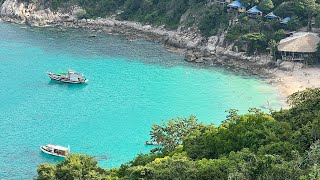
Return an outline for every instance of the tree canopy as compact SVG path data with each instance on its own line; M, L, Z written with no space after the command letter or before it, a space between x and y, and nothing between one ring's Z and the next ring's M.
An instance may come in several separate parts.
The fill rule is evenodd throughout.
M85 155L77 154L72 154L71 156L67 157L64 161L60 162L55 166L50 164L41 164L38 168L37 173L38 171L38 177L35 179L40 180L52 180L57 179L61 180L78 179L104 179L106 176L107 172L105 169L101 168L97 165L97 161L93 157Z

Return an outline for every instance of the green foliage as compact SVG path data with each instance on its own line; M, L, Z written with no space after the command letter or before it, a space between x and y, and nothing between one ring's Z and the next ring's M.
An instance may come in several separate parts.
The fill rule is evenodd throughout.
M255 152L262 146L274 142L278 142L284 140L286 140L286 136L291 134L290 130L291 128L289 124L275 121L272 117L259 111L254 112L252 110L250 114L240 116L235 114L235 117L232 117L232 121L226 121L216 129L213 129L209 131L206 131L198 136L191 138L186 139L184 142L184 149L188 154L188 156L196 159L207 158L217 158L222 155L226 155L232 151L238 151L244 148L248 148Z
M268 43L268 46L270 50L272 57L273 61L276 61L277 57L276 59L276 53L278 44L275 40L271 39Z
M121 19L128 20L132 20L150 23L157 25L165 24L169 28L176 28L178 27L181 16L187 11L188 7L188 0L181 0L159 1L137 0L127 0L124 5L124 12L120 16Z
M236 25L232 26L228 31L226 35L226 40L230 41L231 42L235 41L236 40L240 38L238 37L242 34L244 34L242 33L247 31L244 31L242 26L239 24Z
M143 166L133 166L129 168L128 168L126 172L127 174L125 176L126 179L141 179L146 178L148 179L155 175L153 174L155 170L151 168Z
M305 150L310 147L312 143L319 139L320 131L320 88L314 89L308 89L304 91L293 93L288 99L288 103L293 107L288 110L282 110L278 112L273 112L273 116L279 121L287 122L291 124L292 128L294 131L292 138L293 143L300 147L301 151Z
M300 11L304 11L304 13L305 13L309 16L313 16L315 14L319 13L319 6L316 2L316 0L294 0L295 5L298 10Z
M195 167L195 163L192 161L187 157L182 154L175 154L175 155L171 157L167 156L163 158L160 158L156 159L145 167L153 168L154 170L153 175L153 179L193 179L196 170Z
M246 6L252 6L259 3L261 1L259 0L242 0L241 2Z
M268 154L277 155L282 157L287 160L293 160L294 158L293 154L291 153L294 152L296 150L296 146L288 142L278 141L280 142L273 142L271 143L260 147L258 151L258 154L263 155Z
M290 1L286 1L282 3L274 10L274 13L281 17L287 17L287 16L291 17L295 15L296 15L297 11L298 11L294 4L294 2Z
M229 163L230 163L228 159L226 158L221 158L219 159L202 159L198 161L196 161L196 179L210 180L214 180L227 179L228 177L228 168L230 167Z
M85 155L75 154L70 155L72 156L67 157L64 161L57 163L56 168L55 166L46 164L40 165L37 171L38 175L37 179L62 179L60 180L67 179L102 179L107 176L106 175L107 171L97 166L97 162L93 157Z
M52 180L56 179L56 167L54 165L50 164L41 164L38 168L37 170L38 176L36 179L37 180Z
M182 143L182 141L186 139L187 137L193 135L190 133L196 133L202 125L197 123L197 118L194 116L190 116L190 118L185 118L177 117L177 119L172 119L167 121L169 122L162 121L162 126L155 124L152 125L151 137L154 141L158 142L163 146L165 150L172 150L177 146Z
M274 42L277 43L282 39L285 38L285 31L282 29L281 29L277 31L272 35L272 40L276 41Z
M320 44L317 45L317 50L315 56L315 58L314 58L316 62L320 62Z
M261 52L261 51L266 49L268 46L267 40L266 36L262 33L249 33L242 36L243 40L247 42L248 46L248 48L247 53L252 54L256 53L257 52Z
M235 43L236 47L237 45L241 51L245 51L249 54L261 53L265 53L270 52L265 49L271 46L270 45L269 42L273 40L277 43L285 37L285 32L283 28L280 24L278 19L268 20L261 17L249 18L244 15L240 15L238 23L230 27L227 32L226 37L227 42L231 43Z
M163 153L155 153L151 154L140 154L132 161L130 163L131 166L144 166L149 163L153 161L157 158L162 158L166 155Z
M304 26L305 25L301 24L305 22L301 22L299 18L297 16L293 16L286 26L286 29L292 31L296 30Z
M289 105L293 106L294 107L298 107L305 106L310 107L315 104L313 103L318 103L320 99L320 89L318 88L314 89L308 89L304 91L300 91L293 94L289 96L287 101ZM317 109L313 109L311 110L315 110ZM319 106L315 107L316 108Z
M293 161L285 161L281 156L266 154L262 156L259 156L247 149L243 149L243 150L235 153L235 152L230 153L228 158L231 162L231 166L229 168L229 175L228 179L296 179L303 173L300 168L301 163L302 160L298 154Z
M219 30L222 31L227 27L228 19L226 12L225 14L225 9L222 7L217 6L213 6L213 7L203 12L203 14L201 17L199 21L199 29L201 32L203 36L208 37L214 35L216 35Z
M244 34L243 38L248 41L263 41L265 39L265 35L260 33L249 33L245 35Z
M315 19L315 26L318 28L320 28L320 14L318 14Z
M272 0L261 0L259 4L259 8L263 11L268 11L274 8L274 6Z

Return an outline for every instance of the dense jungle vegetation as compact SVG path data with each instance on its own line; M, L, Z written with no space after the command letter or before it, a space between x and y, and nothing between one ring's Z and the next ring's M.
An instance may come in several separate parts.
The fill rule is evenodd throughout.
M51 179L197 179L201 180L210 179L253 179L306 179L320 179L320 89L309 89L290 95L288 102L292 108L264 113L257 109L250 109L247 114L239 115L236 110L230 110L226 119L219 126L207 125L198 122L195 116L187 118L177 118L166 121L161 125L153 124L151 132L151 138L163 144L163 146L154 150L149 154L140 154L130 162L122 164L120 168L104 169L98 166L94 158L89 156L76 154L70 156L66 160L55 165L49 164L43 164L38 167L36 179L42 180Z

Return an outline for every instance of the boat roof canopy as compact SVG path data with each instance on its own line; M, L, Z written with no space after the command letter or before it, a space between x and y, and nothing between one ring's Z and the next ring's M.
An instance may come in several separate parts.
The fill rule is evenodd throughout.
M57 145L49 144L45 146L55 149L66 151L68 151L68 148L66 147L61 146Z
M57 70L55 74L61 74L64 75L68 73L62 70L58 70L58 72Z

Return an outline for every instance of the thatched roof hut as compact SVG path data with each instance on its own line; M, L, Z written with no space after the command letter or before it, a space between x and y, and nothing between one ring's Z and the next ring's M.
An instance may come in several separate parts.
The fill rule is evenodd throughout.
M314 33L306 32L298 32L300 33L295 33L291 36L281 40L278 46L278 51L287 52L307 53L312 53L316 52L318 43L320 42L320 39L318 35Z

